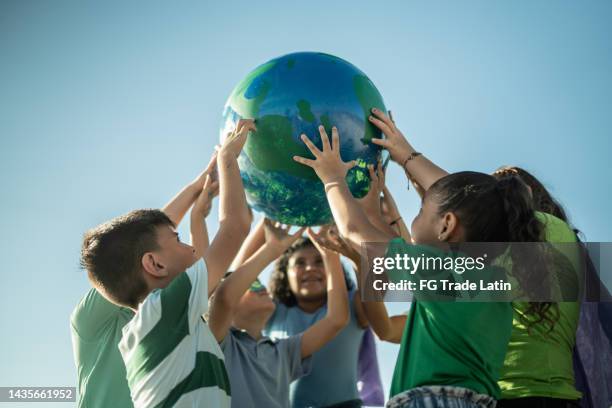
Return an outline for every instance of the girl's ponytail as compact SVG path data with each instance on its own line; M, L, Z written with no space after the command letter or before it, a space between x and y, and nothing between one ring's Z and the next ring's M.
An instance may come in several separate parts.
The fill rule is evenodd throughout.
M545 245L541 245L535 251L541 251L542 259L541 266L537 272L533 269L534 248L527 248L523 245L512 245L512 243L531 243L534 247L539 242L545 242L545 226L537 217L529 187L516 175L505 175L497 179L496 188L502 200L508 231L509 252L512 262L512 271L521 286L527 297L538 297L548 292L552 285L551 277L552 267L555 263L552 257L556 255ZM527 309L518 314L523 322L529 329L535 325L545 323L548 327L548 331L552 330L559 316L557 303L547 302L529 302Z
M503 242L508 244L507 256L511 257L513 274L528 299L541 299L548 294L552 287L550 278L558 264L558 257L554 257L546 243L544 225L537 218L530 189L516 173L492 176L481 173L465 171L451 174L440 179L428 189L426 196L437 201L439 214L451 211L457 214L465 231L465 242ZM529 328L538 323L547 323L551 331L557 319L555 315L556 305L552 303L530 302L527 310L519 314ZM540 248L542 256L537 262L538 270L534 269L534 256ZM525 243L533 243L528 245L523 244L513 245L514 242Z

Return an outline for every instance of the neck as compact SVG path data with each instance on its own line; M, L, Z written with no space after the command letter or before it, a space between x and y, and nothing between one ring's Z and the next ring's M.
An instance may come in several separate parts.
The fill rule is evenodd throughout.
M299 308L308 313L313 313L326 304L326 297L323 296L319 298L313 299L297 299L297 304Z
M233 326L241 330L245 331L252 337L256 340L262 339L262 331L267 321L269 316L249 316L249 319L234 319L234 323Z

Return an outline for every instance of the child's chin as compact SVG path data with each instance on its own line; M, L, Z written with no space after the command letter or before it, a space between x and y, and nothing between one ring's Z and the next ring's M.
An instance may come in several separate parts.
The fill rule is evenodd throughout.
M310 299L317 299L325 295L325 288L321 287L315 287L301 288L300 293L303 298Z

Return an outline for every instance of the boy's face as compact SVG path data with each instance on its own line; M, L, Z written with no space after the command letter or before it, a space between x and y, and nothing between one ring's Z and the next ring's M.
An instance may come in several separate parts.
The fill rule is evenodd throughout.
M183 272L196 262L195 249L190 245L180 241L179 235L171 225L157 227L157 240L159 248L152 252L154 260L154 267L160 274L154 274L153 283L154 287L165 287L178 275Z
M298 298L313 300L326 296L327 284L323 261L320 252L314 247L308 246L294 252L288 260L287 273L290 288L293 294Z
M265 286L258 280L245 293L241 298L236 308L236 314L238 320L243 319L251 320L248 318L254 314L264 313L267 317L271 316L274 311L276 306Z

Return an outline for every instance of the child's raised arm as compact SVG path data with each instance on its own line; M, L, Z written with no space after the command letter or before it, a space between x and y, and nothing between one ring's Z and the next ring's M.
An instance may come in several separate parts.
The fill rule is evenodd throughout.
M301 348L301 357L305 358L316 352L336 336L349 322L349 308L348 295L343 271L339 254L328 250L318 244L317 235L309 228L308 234L313 243L321 253L327 275L327 315L302 333ZM325 234L323 230L320 234Z
M255 228L251 231L245 240L232 264L231 269L235 270L254 254L258 249L264 245L266 241L265 236L264 226L265 218L262 218L258 223Z
M251 221L251 215L247 206L245 194L238 166L237 159L247 139L248 133L256 130L253 120L240 120L235 130L227 136L217 155L217 162L220 194L219 223L219 230L204 255L208 272L209 288L214 288L226 272L237 253L249 230Z
M389 317L384 302L369 301L367 302L360 298L360 293L356 293L354 298L355 312L360 326L365 328L369 325L381 340L399 344L404 328L406 319L406 315L400 315ZM337 234L333 226L326 231L313 236L318 245L347 257L352 261L358 277L363 277L361 273L361 262L360 255Z
M216 182L216 159L217 153L215 152L211 158L205 170L197 177L193 181L187 185L168 202L162 209L162 210L176 226L178 226L186 213L200 194L204 186L207 176L210 176L213 182Z
M208 322L210 328L217 341L221 342L227 334L232 322L235 308L243 295L265 267L278 257L302 235L304 228L291 235L287 233L289 228L283 228L278 224L274 225L271 220L265 219L263 226L265 230L265 244L261 246L239 267L220 284L212 298Z
M364 312L374 332L381 340L399 344L401 342L406 324L406 314L389 317L384 300L378 301L369 301L362 298L361 302ZM357 265L357 279L360 288L370 283L368 282L363 282L363 275L361 272L361 261Z
M373 107L372 113L369 117L370 122L381 130L387 137L383 139L373 138L372 143L376 144L388 150L392 160L401 166L409 179L413 179L425 192L434 183L439 179L449 174L448 173L414 149L406 139L400 130L396 126L393 120L383 112Z
M388 242L396 236L395 232L382 231L370 222L357 200L352 195L346 182L346 175L349 169L355 165L355 161L344 163L340 156L340 148L338 131L336 127L332 127L332 140L331 144L324 128L320 125L319 130L322 142L322 150L320 150L303 134L301 138L315 157L313 160L297 156L293 160L313 168L324 185L330 207L340 234L355 248L359 248L362 242Z
M216 181L212 181L212 177L207 176L204 185L191 210L190 225L191 241L195 251L195 258L198 259L202 257L209 245L209 240L205 218L209 215L212 205L212 200L216 195L218 191L218 184Z

